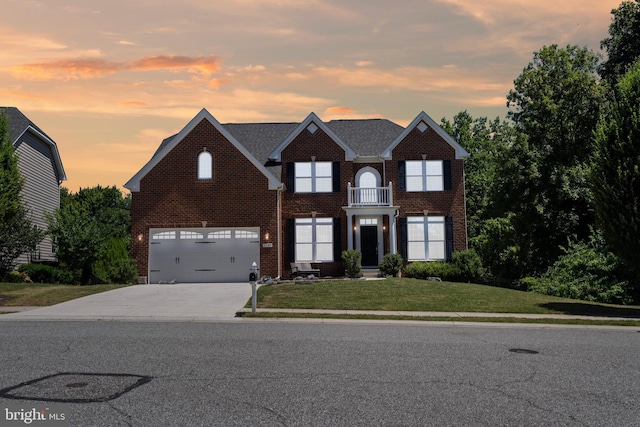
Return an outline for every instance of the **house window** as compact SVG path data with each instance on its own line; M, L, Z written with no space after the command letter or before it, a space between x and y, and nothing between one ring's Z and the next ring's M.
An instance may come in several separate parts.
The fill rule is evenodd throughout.
M213 176L213 161L211 153L206 151L202 151L198 156L198 179L205 180L211 180Z
M332 162L295 162L295 191L299 193L318 193L333 192Z
M444 191L444 184L443 163L441 160L435 161L428 161L406 161L406 191L414 192L437 191Z
M256 239L259 237L257 232L250 231L244 230L236 230L235 233L235 237L238 239Z
M444 260L446 252L445 247L445 216L416 216L407 218L407 255L409 260Z
M333 261L333 218L305 218L295 220L295 260L298 262L304 261L319 262L329 262Z
M181 230L180 233L180 239L186 240L199 239L203 239L204 235L201 233L191 231L187 231Z

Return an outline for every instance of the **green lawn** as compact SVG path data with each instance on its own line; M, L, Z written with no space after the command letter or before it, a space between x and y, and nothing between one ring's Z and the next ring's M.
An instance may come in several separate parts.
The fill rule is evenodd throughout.
M333 309L348 310L422 311L453 312L527 313L605 316L640 317L640 306L620 306L594 303L554 297L508 289L474 284L443 282L433 282L414 279L392 278L378 281L353 280L317 282L310 284L284 284L259 287L257 308Z
M48 306L81 297L122 287L127 285L96 285L86 286L47 284L24 284L0 283L0 313L2 310L2 306L8 307L13 306Z

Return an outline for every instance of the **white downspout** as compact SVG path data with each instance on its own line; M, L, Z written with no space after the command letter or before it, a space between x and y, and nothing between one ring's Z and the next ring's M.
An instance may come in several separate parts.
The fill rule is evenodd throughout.
M281 184L277 189L277 251L277 261L278 265L277 272L277 277L280 278L282 277L282 231L281 227L282 221L281 217L282 213L281 206L281 195L284 185L285 184Z

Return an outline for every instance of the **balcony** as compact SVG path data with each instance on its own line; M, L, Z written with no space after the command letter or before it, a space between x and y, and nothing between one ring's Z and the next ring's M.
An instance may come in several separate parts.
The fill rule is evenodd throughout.
M347 188L348 190L348 207L384 207L393 205L392 186L391 181L387 187L352 187L350 181Z

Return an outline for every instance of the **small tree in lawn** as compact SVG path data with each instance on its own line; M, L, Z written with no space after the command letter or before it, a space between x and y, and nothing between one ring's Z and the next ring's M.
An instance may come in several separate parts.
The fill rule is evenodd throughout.
M21 193L24 184L24 180L18 169L18 157L9 136L7 119L4 114L0 114L0 278L13 269L15 261L20 255L34 250L39 242L43 239L45 233L30 222L27 211L22 202Z
M359 276L362 269L361 262L362 255L360 251L351 249L352 250L346 250L342 252L342 259L345 270L346 275L351 278L355 278Z

